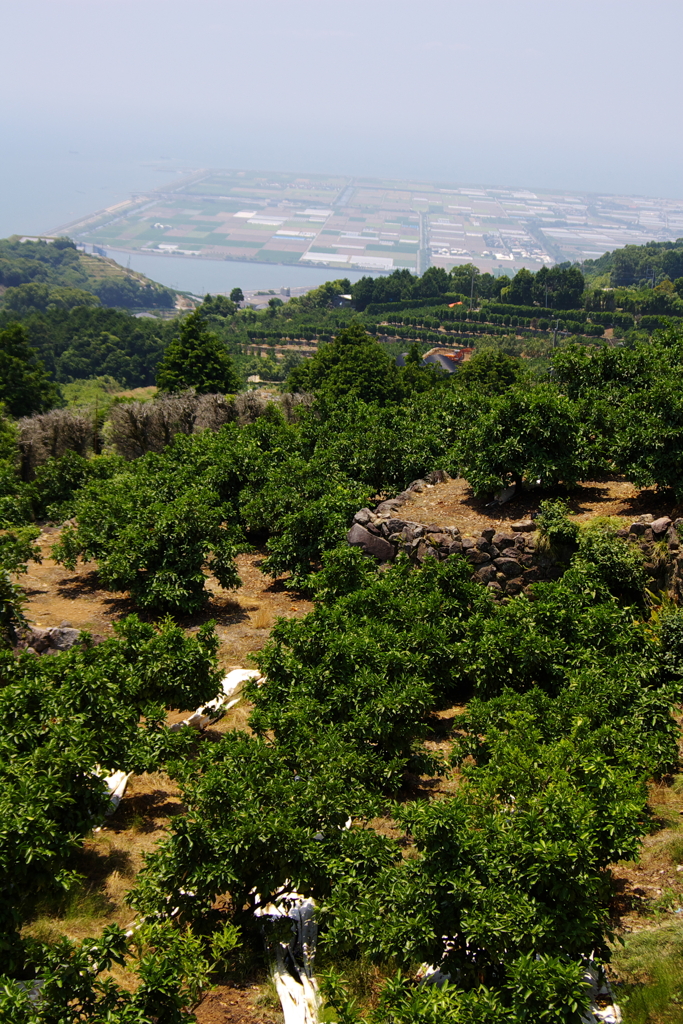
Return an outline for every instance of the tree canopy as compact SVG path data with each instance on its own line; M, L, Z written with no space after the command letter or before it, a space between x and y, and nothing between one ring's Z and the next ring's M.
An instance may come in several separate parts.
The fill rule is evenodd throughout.
M287 386L290 390L320 392L335 400L353 396L369 401L385 402L398 399L402 393L400 375L395 363L367 333L361 325L352 325L338 333L334 341L323 347L310 359L298 365L289 376Z
M0 332L0 400L13 416L26 416L49 409L60 402L60 391L51 380L42 362L38 360L36 351L29 346L26 332L22 326L15 324Z
M225 347L219 339L207 329L203 314L198 311L189 315L181 324L179 334L169 345L157 369L157 385L162 391L174 392L193 388L199 393L233 393L240 390L242 385Z

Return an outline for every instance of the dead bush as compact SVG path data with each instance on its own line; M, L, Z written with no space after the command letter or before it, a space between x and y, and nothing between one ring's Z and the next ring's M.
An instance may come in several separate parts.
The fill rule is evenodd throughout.
M31 480L35 474L36 469L50 458L59 458L68 451L73 451L85 457L92 448L94 421L88 417L61 409L20 419L18 423L19 432L18 439L22 479Z
M151 402L135 402L115 404L111 410L107 432L108 441L127 459L135 459L148 452L160 452L171 442L177 433L192 434L207 429L217 432L225 423L236 422L240 425L252 423L264 414L268 405L273 404L281 409L288 423L297 418L297 410L311 404L311 395L273 395L264 391L254 391L237 395L234 399L220 394L197 395L192 390L184 393L157 397Z

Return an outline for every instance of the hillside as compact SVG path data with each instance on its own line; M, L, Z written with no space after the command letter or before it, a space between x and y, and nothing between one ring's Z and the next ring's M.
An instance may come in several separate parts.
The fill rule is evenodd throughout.
M0 891L0 1016L19 1024L75 1019L142 1024L280 1024L280 1000L305 998L314 1024L513 1024L526 1020L592 1024L618 1019L615 999L627 1024L679 1024L680 964L662 951L683 948L681 701L683 697L683 326L676 288L587 285L579 267L560 266L500 280L470 268L336 282L258 313L222 296L207 297L190 315L139 319L126 310L86 306L0 315L5 411L0 417L0 722L0 863L13 884ZM36 361L30 339L63 385L71 407L51 409L56 384ZM455 353L450 374L420 359L437 342ZM249 390L244 378L252 367L271 378L267 389ZM671 312L641 312L645 292ZM42 984L37 1009L25 989Z
M86 293L95 297L104 305L135 309L174 309L178 302L178 295L170 289L151 281L141 274L124 268L107 258L88 255L79 251L69 239L59 237L53 241L21 241L18 235L0 241L0 298L3 308L21 313L29 309L67 308L90 303Z

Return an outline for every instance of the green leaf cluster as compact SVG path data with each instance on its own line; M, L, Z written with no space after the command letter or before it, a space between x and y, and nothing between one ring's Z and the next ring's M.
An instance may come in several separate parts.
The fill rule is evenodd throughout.
M131 616L115 627L117 636L93 646L85 633L81 644L56 656L39 658L32 654L0 651L3 686L0 693L0 868L8 883L0 895L0 946L5 964L19 963L22 954L15 930L41 895L59 885L60 873L71 850L102 817L109 799L98 770L152 771L186 745L186 738L162 728L165 707L194 707L216 695L219 677L215 662L217 642L211 623L190 637L168 620L157 628Z

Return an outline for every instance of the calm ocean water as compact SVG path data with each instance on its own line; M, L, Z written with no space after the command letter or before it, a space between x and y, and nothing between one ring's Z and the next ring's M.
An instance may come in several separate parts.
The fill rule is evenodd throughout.
M352 281L362 277L364 272L348 271L344 268L328 269L283 265L274 265L236 261L218 261L192 257L131 254L107 248L106 254L123 266L127 266L162 284L201 296L207 293L228 292L235 287L240 287L243 291L279 289L284 286L292 288L315 287L328 280L334 280L345 277Z

